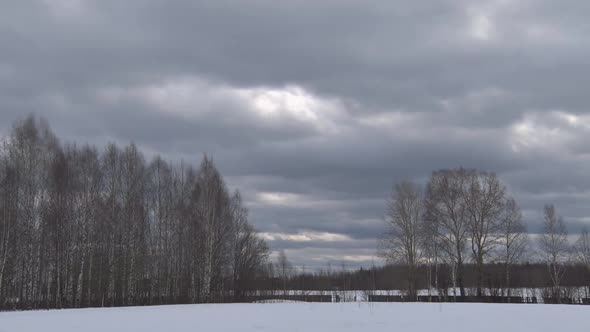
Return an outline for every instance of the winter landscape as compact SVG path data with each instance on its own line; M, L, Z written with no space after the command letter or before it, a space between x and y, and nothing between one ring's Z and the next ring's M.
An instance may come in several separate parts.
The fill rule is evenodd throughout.
M590 41L590 1L579 0L448 0L430 1L369 0L1 0L0 5L0 332L69 331L442 331L590 331Z

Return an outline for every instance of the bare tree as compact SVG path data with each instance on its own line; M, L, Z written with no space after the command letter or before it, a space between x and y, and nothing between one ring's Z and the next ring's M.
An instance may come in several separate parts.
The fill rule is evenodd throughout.
M439 277L439 265L441 257L440 246L438 239L438 223L423 217L423 233L422 231L423 239L422 245L423 255L427 264L427 270L426 277L428 288L428 295L432 297L432 291L433 289L437 291L437 297L441 294L438 281Z
M469 215L468 224L471 240L471 248L476 267L477 296L482 296L483 280L483 269L484 261L490 254L497 243L500 236L500 229L505 206L506 198L505 188L493 173L479 172L474 170L462 173L466 178L466 184L462 191L465 205Z
M152 285L153 289L151 291L155 293L157 299L170 298L172 288L171 279L172 262L174 258L172 251L173 245L173 216L174 206L173 183L173 175L172 171L166 162L157 156L152 162L149 168L149 186L148 195L149 199L150 235L149 247L151 251L152 260L150 261L151 267L150 269L152 277L155 281Z
M8 147L4 144L0 151L0 299L5 299L6 295L5 288L7 275L11 274L11 266L14 261L18 230L17 217L18 202L14 194L17 190L18 184L17 172L13 165L11 165L7 155L6 155ZM0 306L5 304L0 300Z
M425 198L425 217L430 225L430 229L436 231L435 239L438 246L445 253L451 264L456 275L453 279L459 287L461 297L465 296L465 289L463 277L463 272L464 256L469 233L469 212L465 203L464 198L463 191L466 184L466 170L462 169L454 170L442 170L433 172L427 187Z
M505 213L502 222L500 233L500 242L502 246L502 250L500 252L500 259L504 262L505 270L505 278L506 296L511 297L511 278L510 274L512 266L521 260L526 253L528 242L528 235L526 231L526 228L522 222L522 214L519 207L514 199L507 199Z
M98 275L99 291L97 295L99 302L101 306L118 304L122 302L121 285L121 269L123 253L122 232L122 217L121 212L123 203L122 192L121 150L114 144L109 144L106 148L100 159L101 167L101 173L103 174L104 184L101 197L103 208L101 212L103 216L100 225L98 238L101 244L100 253L100 269L101 273Z
M579 237L574 246L574 250L576 257L577 261L586 268L586 273L590 274L590 237L589 232L587 227L584 227ZM587 292L590 293L590 283L587 287Z
M423 202L421 190L416 184L405 181L394 186L388 205L385 219L387 227L387 231L380 244L380 255L390 262L398 262L406 265L408 269L407 272L408 294L411 300L415 300L417 295L417 281L416 270L424 252L423 248L425 237L425 226L423 220Z
M552 282L553 295L559 302L561 297L561 281L565 272L565 265L570 256L568 256L570 249L567 237L567 231L563 219L557 215L554 205L545 205L544 212L543 232L539 241L542 252L548 265L550 277Z
M77 289L74 296L79 298L78 306L91 306L97 297L98 289L96 276L102 276L98 263L102 247L100 238L101 232L100 223L103 209L101 192L103 188L103 176L101 172L98 151L94 148L86 146L78 154L75 160L76 188L76 195L79 199L76 216L77 240L75 246L78 253L79 269L77 280Z
M262 269L268 256L268 248L265 242L257 236L253 228L248 222L248 211L243 205L240 193L236 191L232 198L233 231L232 248L232 272L234 297L237 301L243 296L249 282L255 278L257 273Z
M287 295L287 282L290 275L291 274L292 266L291 262L289 261L286 254L284 250L280 250L278 254L277 262L277 266L276 269L283 284L283 295Z
M74 197L71 189L72 183L71 169L66 155L63 151L59 151L55 155L50 165L48 182L48 196L43 207L43 213L42 224L46 231L42 233L45 239L49 241L46 245L51 255L52 262L48 262L47 266L51 272L51 278L56 287L52 301L55 308L62 308L63 304L62 299L67 298L66 293L68 286L69 275L66 275L67 271L67 267L71 265L69 254L72 248L72 236L69 232L72 222L74 211L72 201Z
M212 160L205 156L199 169L193 191L193 211L200 241L200 253L197 257L197 267L200 287L199 294L201 301L208 302L212 300L211 293L221 287L223 269L231 260L231 246L232 220L230 198L223 180Z

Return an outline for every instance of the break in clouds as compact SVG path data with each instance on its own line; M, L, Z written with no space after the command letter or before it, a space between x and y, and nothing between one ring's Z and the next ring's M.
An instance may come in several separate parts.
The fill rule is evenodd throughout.
M196 164L204 152L212 156L231 188L239 188L250 211L251 221L274 250L285 249L293 263L310 267L370 265L375 256L376 240L384 228L385 205L393 183L406 179L424 182L433 169L463 167L495 171L522 207L530 232L539 232L544 203L554 203L573 234L589 222L590 208L590 117L588 95L590 59L590 3L582 0L561 2L557 11L555 1L439 1L432 3L397 1L220 1L10 0L3 3L0 18L0 134L6 135L12 123L32 113L47 119L62 141L97 144L135 142L148 156L160 154L170 161L183 160Z

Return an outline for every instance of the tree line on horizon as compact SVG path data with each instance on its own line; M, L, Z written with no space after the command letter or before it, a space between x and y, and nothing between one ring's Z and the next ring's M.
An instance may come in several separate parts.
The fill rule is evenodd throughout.
M486 268L493 262L503 265L503 288L506 292L501 295L510 297L512 272L518 264L520 269L533 248L518 205L496 174L473 169L456 168L434 171L424 187L409 181L403 181L395 185L388 203L385 220L387 229L378 246L378 253L389 262L404 265L406 272L405 288L411 300L417 296L417 282L427 280L428 288L439 289L439 275L441 266L450 269L451 287L458 288L460 297L466 296L464 275L466 262L470 264L470 273L475 277L474 284L478 297L484 296ZM581 271L568 266L575 263L581 266L586 279L590 270L590 239L588 231L585 227L575 243L570 243L565 223L552 204L546 204L543 210L543 231L534 241L542 262L545 266L549 281L549 295L556 299L567 297L563 282L566 271ZM582 284L590 289L590 280L585 280Z
M211 302L230 294L236 298L265 265L269 251L267 244L257 234L248 220L248 212L238 191L230 193L221 175L210 158L205 156L197 169L185 164L169 164L157 155L149 163L134 144L121 148L111 143L100 153L96 147L61 144L46 123L31 116L15 124L0 146L0 308L51 308Z

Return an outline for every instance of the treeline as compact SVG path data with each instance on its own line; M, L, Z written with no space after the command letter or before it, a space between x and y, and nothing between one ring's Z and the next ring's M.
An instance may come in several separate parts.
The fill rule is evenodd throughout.
M545 206L543 212L543 232L532 240L523 224L520 209L496 174L472 169L457 168L433 172L425 187L406 181L395 185L387 207L386 220L387 230L379 244L379 253L390 262L405 266L405 287L410 299L416 297L418 288L437 289L458 288L460 297L466 296L467 278L465 273L469 272L469 281L476 289L476 296L484 296L484 289L489 287L492 281L506 291L502 295L509 297L511 289L516 286L533 287L548 287L550 297L560 299L567 295L567 289L563 287L566 280L585 278L583 282L577 281L577 285L590 286L590 236L585 228L575 243L569 242L565 223L551 203ZM530 280L523 284L522 269L516 274L516 266L531 257L532 252L545 268L541 282ZM502 268L502 282L498 281L498 271L492 279L490 273L491 262L499 263ZM566 278L566 273L577 273ZM446 275L442 280L441 273ZM538 265L533 271L538 271Z
M61 144L45 122L29 117L15 125L0 147L0 307L7 309L50 308L212 302L222 297L239 297L265 265L269 247L254 232L239 193L230 193L211 159L205 156L198 169L182 164L172 165L157 157L148 163L135 145L121 148L112 143L100 151L95 147Z
M342 270L337 268L325 269L312 273L294 272L288 276L285 282L279 275L269 276L265 279L262 275L254 284L256 290L282 290L284 286L289 291L346 291L350 290L361 291L374 291L407 290L408 266L399 264L361 268L357 270ZM483 286L487 295L501 296L506 294L508 288L517 289L540 289L550 292L552 283L546 264L540 263L516 263L511 268L511 276L510 285L506 284L504 263L498 262L490 262L483 265ZM426 294L430 288L431 293L449 297L455 296L451 291L453 284L452 267L442 263L438 266L437 280L438 289L431 288L435 283L429 276L427 264L421 264L416 269L416 288ZM590 271L584 266L580 264L570 264L565 266L565 271L561 287L579 290L586 297L590 297ZM464 284L467 295L475 295L477 284L477 270L475 264L467 263L464 267Z

